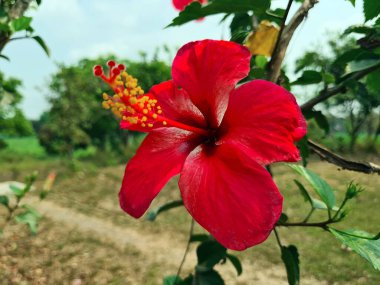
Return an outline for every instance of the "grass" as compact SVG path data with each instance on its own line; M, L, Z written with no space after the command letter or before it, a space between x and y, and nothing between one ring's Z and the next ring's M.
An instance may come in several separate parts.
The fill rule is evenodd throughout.
M34 136L30 136L32 137L13 138L9 138L5 139L6 145L7 143L7 148L0 150L0 154L2 154L6 152L8 153L12 153L14 155L20 155L38 157L45 157L46 155L45 151L41 145L39 144L38 139Z
M39 234L32 238L16 226L10 230L12 236L6 238L0 246L0 256L8 256L10 260L0 262L6 269L0 267L0 280L6 280L7 284L38 283L37 278L48 278L45 284L68 284L76 278L80 278L87 284L161 284L160 277L169 269L163 264L158 264L132 248L121 249L97 236L82 234L55 223L47 217L43 222ZM57 181L53 191L48 199L56 204L111 223L120 227L136 230L149 236L169 233L179 239L179 246L185 246L190 219L186 211L182 207L160 215L154 223L141 220L135 220L123 214L118 207L117 195L125 165L101 167L88 161L78 161L74 168L69 162L53 158L32 158L25 156L24 160L7 163L0 161L0 181L11 179L21 179L34 170L39 170L42 178L53 169L58 172ZM380 274L371 267L364 259L342 247L340 243L329 233L317 228L282 228L278 230L284 245L294 244L298 247L301 261L301 278L314 278L329 284L362 284L371 285L380 284ZM352 180L364 186L366 191L349 204L350 210L349 217L337 228L341 229L357 228L376 234L379 230L379 218L376 214L380 198L377 191L379 183L378 176L339 170L335 167L323 162L312 160L309 167L327 180L334 188L339 201L344 195L345 187ZM293 179L299 177L283 164L273 166L276 183L284 196L284 210L292 221L299 221L308 213L308 207L294 185ZM272 235L265 243L238 254L242 259L250 264L255 263L258 268L270 268L282 265L279 249ZM154 207L168 201L180 198L175 178L159 195L152 205ZM21 143L17 143L12 146L17 154L29 148ZM327 214L321 210L311 219L316 221L324 218ZM38 268L42 270L42 274L33 275ZM244 271L252 271L256 268L245 268ZM195 228L197 232L203 231L199 226ZM175 274L176 268L171 268L171 272ZM36 253L43 249L42 256Z

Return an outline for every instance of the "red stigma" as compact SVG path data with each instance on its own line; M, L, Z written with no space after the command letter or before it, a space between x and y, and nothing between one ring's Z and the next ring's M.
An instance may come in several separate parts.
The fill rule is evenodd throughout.
M121 70L116 68L115 68L111 70L113 71L112 72L113 76L116 76L120 74L121 72Z
M103 73L102 67L100 65L96 65L95 67L94 65L93 71L94 75L98 77L102 75Z
M109 60L107 63L107 65L111 68L115 66L116 65L115 61Z

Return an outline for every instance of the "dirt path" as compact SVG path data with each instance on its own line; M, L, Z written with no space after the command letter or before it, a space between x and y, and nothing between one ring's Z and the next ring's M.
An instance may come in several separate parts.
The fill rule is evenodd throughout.
M173 268L177 268L184 252L185 245L174 236L168 234L152 235L142 234L134 229L121 227L102 219L91 217L73 210L69 208L65 208L49 201L38 201L38 207L39 211L54 221L58 222L69 229L73 229L96 236L97 239L113 243L118 247L124 248L126 246L133 247L151 262L164 265L171 268L171 272L173 272ZM269 268L263 268L261 264L243 261L243 275L236 278L236 274L232 266L228 264L219 266L218 271L222 274L225 279L227 284L268 285L286 285L286 274L282 266L272 266ZM184 271L190 271L196 262L195 251L191 250L184 266ZM315 280L304 278L301 283L305 285L324 284Z

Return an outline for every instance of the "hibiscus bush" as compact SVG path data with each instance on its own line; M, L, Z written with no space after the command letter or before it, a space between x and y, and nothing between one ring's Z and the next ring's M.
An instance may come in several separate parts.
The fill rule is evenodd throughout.
M285 7L274 9L270 0L227 0L199 1L173 0L173 6L181 12L168 26L178 26L216 14L224 14L223 21L231 21L231 40L203 40L191 42L180 48L172 63L172 79L153 86L148 90L143 90L134 76L128 73L124 65L111 60L95 66L93 72L108 85L108 93L103 93L103 107L112 111L120 120L121 129L148 133L146 138L126 167L119 195L120 205L125 212L137 219L146 213L152 201L172 177L179 174L178 184L182 199L168 203L148 212L147 218L154 221L161 212L184 206L193 218L185 258L191 242L199 243L196 252L198 260L193 273L186 277L181 276L182 262L177 273L164 279L165 285L206 284L224 284L223 277L214 269L215 265L229 261L236 269L238 275L243 271L239 258L229 250L239 251L261 244L272 234L276 237L280 254L286 268L289 284L300 284L300 258L296 245L287 245L281 239L280 228L311 227L318 228L359 254L376 269L380 270L380 234L365 232L359 229L341 229L337 224L348 216L347 205L364 190L354 182L346 184L346 192L337 199L333 189L324 179L307 168L308 157L311 152L343 169L371 174L380 174L380 167L372 163L354 161L343 157L307 138L307 121L314 120L323 129L328 123L322 112L314 110L315 106L350 89L354 95L358 84L362 86L370 75L380 69L380 6L376 0L364 0L365 24L348 28L344 34L358 34L356 45L337 60L344 71L334 72L305 68L298 79L291 81L283 66L286 50L295 32L319 0L289 1ZM292 182L311 209L302 220L297 220L283 212L283 196L271 177L277 174L271 170L271 164L284 161L300 177ZM300 106L291 92L294 87L313 84L320 87L320 92ZM193 233L194 221L203 227L210 235ZM378 87L379 81L373 80L366 88ZM290 10L293 5L298 9L291 15ZM347 5L355 5L355 1L348 1ZM325 214L315 215L316 210Z

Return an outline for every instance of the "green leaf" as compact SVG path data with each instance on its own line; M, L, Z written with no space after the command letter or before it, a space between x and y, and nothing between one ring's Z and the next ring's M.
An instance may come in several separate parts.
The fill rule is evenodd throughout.
M304 198L304 200L310 203L311 207L313 207L313 203L312 198L309 194L305 187L304 187L302 183L295 179L293 180L294 182L297 186L301 194Z
M0 23L0 31L7 33L11 31L11 30L8 24L2 23Z
M243 13L247 12L252 11L258 16L262 15L270 6L270 0L238 0L240 1L232 0L220 0L210 2L206 5L202 5L196 1L187 6L172 22L168 27L174 26L178 26L197 19L211 15L222 13L232 14L233 13Z
M242 44L249 34L249 32L247 31L241 31L239 30L235 32L231 35L231 37L230 41L236 42L237 43Z
M237 272L238 277L239 276L241 275L243 271L241 262L240 261L236 256L229 254L226 255L228 260L232 263L235 268Z
M146 219L150 221L154 221L157 218L158 214L180 206L183 206L183 204L182 200L176 200L167 203L151 211L149 211L146 217Z
M292 245L291 245L287 247L283 246L281 248L281 257L285 265L287 274L288 281L289 285L298 285L300 281L299 257L298 251L296 247Z
M178 275L178 277L175 275L170 275L172 276L168 276L164 277L163 284L164 285L178 285L182 283L183 281Z
M370 33L372 33L376 30L374 28L369 26L363 25L354 25L349 27L344 31L343 35L346 35L352 33L364 34L366 35Z
M349 0L347 1L351 2L351 3L354 7L356 3L354 2L357 0Z
M301 76L298 79L291 83L293 85L303 85L316 84L321 82L323 78L322 77L321 73L313 70L305 70Z
M209 271L217 264L221 261L226 259L226 248L225 248L220 244L216 241L206 241L204 242L203 242L198 246L197 251L198 264L196 267L197 271L199 271L204 272Z
M266 66L268 62L268 60L265 56L261 55L257 55L255 58L255 65L259 68L265 69Z
M10 27L13 32L17 32L19 31L26 30L30 26L32 19L31 17L22 16L22 17L12 20L9 24Z
M24 196L25 194L25 190L18 187L14 185L10 185L9 187L16 197L20 198Z
M379 94L380 92L380 79L379 81L380 75L380 70L377 70L367 75L366 80L366 84L368 89L375 93Z
M238 31L243 31L250 32L252 29L252 17L247 13L236 13L233 18L231 22L230 27L231 34L233 34Z
M365 20L367 21L377 17L380 13L380 1L376 0L364 0L364 10Z
M288 221L288 217L285 213L281 213L280 217L277 223L281 225L282 224L286 223Z
M195 285L223 285L225 284L219 273L214 270L209 270L211 271L203 272L196 272L195 279L192 284Z
M380 61L377 59L363 59L365 60L361 60L350 62L347 67L345 76L352 73L367 69L376 65L379 64Z
M297 142L297 147L299 148L302 159L303 166L305 166L306 167L308 162L307 160L310 154L307 139L308 139L307 136L304 136L302 139Z
M263 19L266 19L272 22L274 22L278 25L281 26L283 19L283 18L285 14L285 9L278 8L274 10L267 10L264 16L263 15Z
M163 285L192 285L193 280L193 276L191 275L190 274L187 278L183 279L178 276L178 278L176 275L172 275L170 276L166 276L163 281Z
M324 130L326 134L329 132L329 123L325 115L320 111L310 110L306 110L308 111L304 111L303 114L307 120L312 119L314 119L319 127Z
M335 77L332 73L324 72L326 73L322 73L322 76L323 80L326 84L330 84L335 83Z
M50 57L50 50L44 41L40 36L33 36L32 39L34 39L41 47L43 49L47 55L48 56Z
M8 208L9 204L9 199L8 197L4 195L0 195L0 204L1 204Z
M314 117L315 120L319 127L323 129L327 135L328 132L329 134L329 123L325 115L320 111L313 111Z
M371 237L371 235L366 232L358 230L352 230L342 231L331 228L328 230L339 240L345 245L349 247L354 251L367 260L375 269L380 270L380 236L378 235L375 237Z
M310 170L303 167L299 165L289 165L292 169L304 177L310 184L321 199L327 206L329 209L333 209L336 203L336 199L333 190L330 185L316 174Z
M305 201L309 202L312 208L317 209L325 210L328 209L328 208L325 203L319 200L312 197L303 185L302 183L297 180L293 180L297 186L300 191L301 195L304 197ZM331 209L334 211L338 211L339 208L335 206Z
M28 225L30 230L33 234L36 234L37 232L38 223L41 217L41 215L34 209L29 206L25 205L23 207L27 210L16 216L15 219L18 223L20 223Z
M43 0L36 0L37 4L40 5L42 1Z
M190 239L190 242L202 242L206 241L213 240L213 237L209 235L205 234L193 234Z

